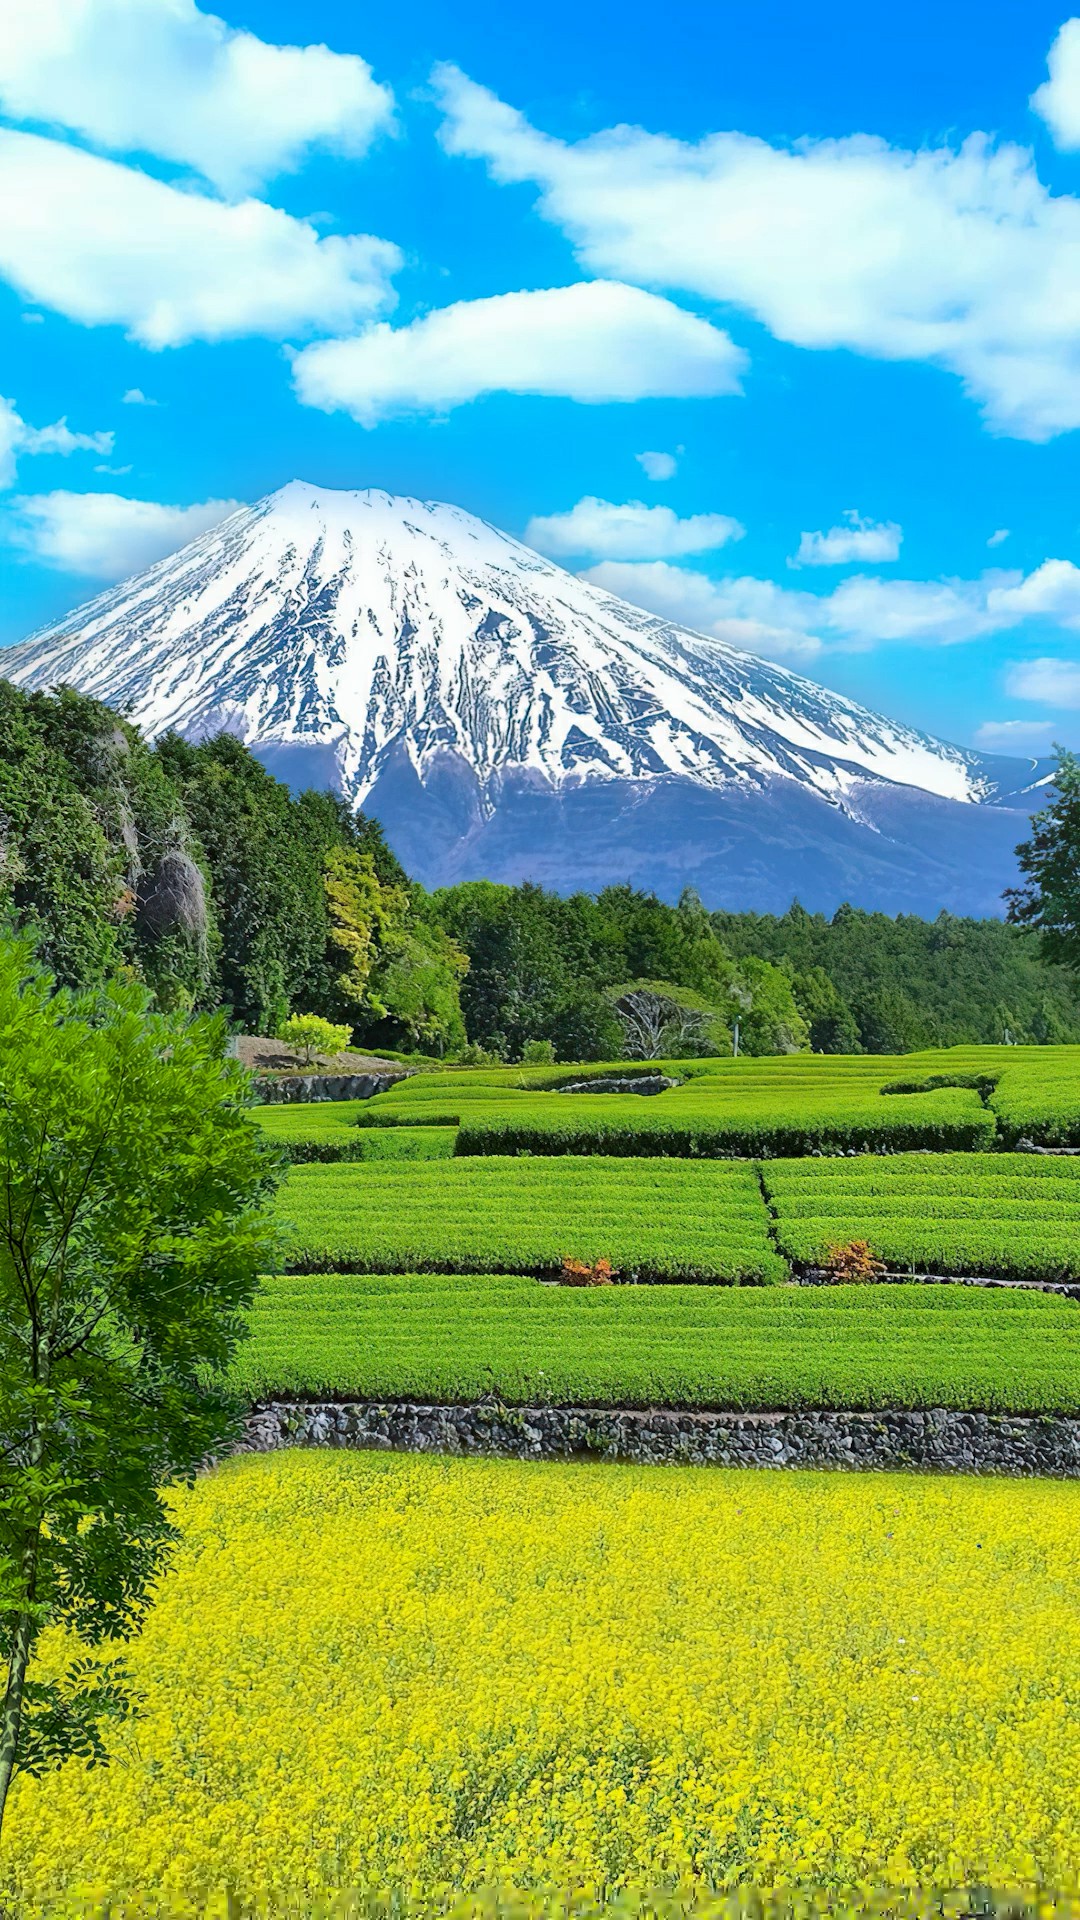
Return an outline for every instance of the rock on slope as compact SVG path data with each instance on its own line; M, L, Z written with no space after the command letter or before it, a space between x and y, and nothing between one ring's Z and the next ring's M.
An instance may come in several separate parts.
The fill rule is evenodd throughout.
M124 709L152 736L170 727L195 738L227 726L291 785L332 784L379 817L406 867L430 885L466 877L533 878L565 891L625 879L672 897L693 883L709 904L783 910L795 892L808 907L832 908L844 899L889 910L996 912L1043 768L1031 762L990 758L893 723L774 664L646 613L582 581L461 509L369 492L334 492L294 482L5 654L0 670L24 688L70 684Z

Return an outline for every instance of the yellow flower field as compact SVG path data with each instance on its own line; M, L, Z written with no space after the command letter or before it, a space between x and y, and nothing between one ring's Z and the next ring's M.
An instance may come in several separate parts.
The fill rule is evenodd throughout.
M132 1898L169 1895L177 1912L226 1887L252 1896L398 1890L423 1906L480 1884L612 1886L698 1879L713 1885L1048 1885L1075 1892L1080 1865L1080 1484L511 1463L336 1454L289 1454L231 1463L177 1501L186 1543L131 1660L145 1699L141 1721L117 1733L113 1768L18 1782L0 1887L19 1916L61 1912L77 1892Z

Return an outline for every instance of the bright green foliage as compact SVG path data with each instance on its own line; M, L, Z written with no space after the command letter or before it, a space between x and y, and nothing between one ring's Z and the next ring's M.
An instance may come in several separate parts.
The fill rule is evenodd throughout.
M1010 920L1037 932L1046 958L1075 972L1080 970L1080 759L1071 751L1059 750L1058 762L1048 806L1033 817L1031 838L1017 849L1018 862L1027 881L1008 895Z
M989 1146L996 1125L974 1085L949 1085L915 1093L884 1093L902 1072L916 1086L933 1077L980 1079L965 1056L920 1056L913 1074L911 1059L829 1059L803 1055L780 1058L649 1063L651 1068L683 1082L658 1094L560 1093L558 1086L585 1077L581 1069L453 1070L404 1080L357 1111L361 1127L408 1123L460 1124L458 1153L586 1153L714 1157L914 1147L953 1148ZM625 1075L627 1068L610 1062L592 1076ZM1014 1057L1015 1050L999 1049L994 1056ZM993 1081L992 1063L981 1077Z
M146 993L134 984L115 985L104 998L56 993L26 939L0 941L0 1646L7 1672L0 1718L0 1816L13 1767L40 1769L73 1755L95 1762L103 1756L99 1720L127 1710L122 1677L113 1662L80 1655L60 1682L40 1684L26 1673L43 1628L61 1622L90 1650L136 1632L174 1537L160 1496L163 1482L190 1474L231 1430L232 1407L222 1383L243 1331L259 1270L273 1249L263 1208L273 1184L273 1159L249 1113L244 1073L223 1057L222 1023L202 1018L189 1024L149 1013Z
M255 1110L255 1116L272 1142L294 1163L394 1159L428 1159L453 1157L457 1128L426 1125L373 1128L361 1128L355 1120L360 1103L353 1102L270 1103Z
M207 991L213 970L216 935L206 897L203 856L175 788L156 756L127 721L99 703L71 691L25 694L0 680L0 905L37 930L43 957L64 985L98 985L119 965L139 971L156 990L163 1007L190 1005Z
M863 1049L885 1053L1005 1041L1042 1044L1080 1041L1080 1003L1066 970L1041 956L1037 936L996 919L974 920L943 913L930 922L911 915L888 916L844 905L831 917L808 913L796 903L782 916L718 912L710 917L719 937L738 962L754 955L792 970L795 998L810 1027L812 1048L837 1054Z
M977 1154L907 1155L763 1163L763 1179L777 1222L777 1242L782 1252L798 1264L818 1264L831 1246L866 1239L875 1255L894 1269L1044 1280L1080 1278L1080 1166L1069 1161L999 1153Z
M1000 1137L1009 1146L1026 1136L1038 1144L1057 1146L1080 1146L1080 1050L1042 1049L1013 1049L1014 1064L1006 1066L989 1097L989 1104L997 1118Z
M238 1380L251 1398L289 1394L463 1402L493 1391L508 1403L753 1408L931 1406L1063 1413L1080 1411L1080 1310L1046 1295L911 1285L755 1290L678 1285L571 1289L509 1275L334 1275L270 1277L252 1312L252 1338L239 1357Z
M348 1025L337 1025L315 1014L296 1014L289 1017L279 1029L278 1038L300 1051L305 1064L312 1064L318 1055L332 1057L349 1046L351 1030Z
M701 1158L746 1157L918 1147L935 1149L988 1147L994 1139L994 1120L974 1092L957 1088L885 1098L873 1090L827 1088L804 1080L753 1087L719 1083L710 1077L656 1096L577 1094L491 1104L483 1113L463 1115L456 1146L459 1154L591 1154Z
M372 849L337 843L329 848L324 857L324 883L327 917L327 957L335 1005L342 1010L350 1027L373 1012L368 987L381 943L393 926L404 921L408 899L404 886L384 886L377 875Z
M409 914L385 932L378 964L373 975L372 998L377 1020L368 1030L373 1045L406 1043L410 1050L440 1056L463 1048L466 1037L460 1001L460 985L468 970L468 960L431 913L421 888L411 888L408 899Z
M625 1278L676 1278L753 1283L783 1279L787 1269L770 1245L769 1222L754 1168L732 1164L590 1159L504 1159L356 1165L311 1165L294 1168L281 1193L278 1211L287 1233L286 1264L293 1272L348 1271L557 1272L566 1256L591 1263L609 1258Z
M419 1073L369 1101L334 1106L332 1136L326 1109L297 1111L268 1125L288 1129L290 1142L350 1142L355 1129L386 1130L396 1126L459 1128L458 1153L588 1153L717 1157L914 1149L951 1150L1013 1144L1023 1134L1054 1144L1080 1144L1080 1049L961 1048L890 1059L872 1056L649 1062L646 1071L680 1079L683 1084L652 1096L558 1092L568 1082L626 1076L628 1065L483 1067Z

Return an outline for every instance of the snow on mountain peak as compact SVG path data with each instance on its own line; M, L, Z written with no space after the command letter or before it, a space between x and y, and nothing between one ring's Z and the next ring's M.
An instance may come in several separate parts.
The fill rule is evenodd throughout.
M446 754L471 770L486 810L508 772L523 772L555 789L587 782L688 780L709 789L791 779L859 818L856 789L867 776L955 800L979 801L989 790L981 757L889 721L781 667L648 614L585 582L460 508L369 491L336 491L294 481L5 654L3 672L27 689L67 683L125 710L151 737L171 727L196 738L225 726L259 750L316 750L352 801L362 803L390 761L405 756L423 785Z

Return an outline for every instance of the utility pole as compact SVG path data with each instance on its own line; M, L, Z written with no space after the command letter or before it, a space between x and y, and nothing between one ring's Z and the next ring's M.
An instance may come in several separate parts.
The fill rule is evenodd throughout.
M740 1023L737 1018L734 1023L733 1046L733 1057L737 1058L739 1054Z

